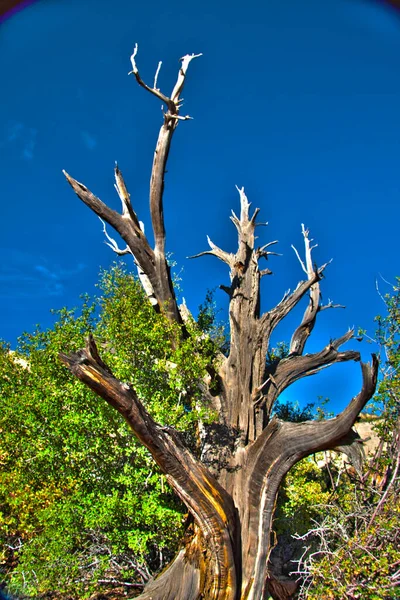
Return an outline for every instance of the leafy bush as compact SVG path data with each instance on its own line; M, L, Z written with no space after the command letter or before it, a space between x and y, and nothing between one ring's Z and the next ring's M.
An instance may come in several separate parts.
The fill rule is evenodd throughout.
M378 328L375 341L381 346L381 366L382 376L377 394L374 399L376 411L379 415L375 428L381 441L374 455L366 464L364 472L360 475L351 471L343 472L340 482L333 490L333 494L324 508L324 513L317 517L311 530L302 539L309 543L308 551L304 554L298 571L305 579L299 598L311 600L356 600L395 600L399 598L400 579L400 289L398 284L393 287L393 292L385 297L387 314L376 318Z
M150 411L159 422L172 425L195 442L194 424L200 414L207 418L207 406L199 406L197 385L214 356L214 345L207 336L196 335L174 348L174 327L152 309L137 281L120 266L102 274L99 297L92 300L85 298L81 311L63 309L57 312L57 320L53 328L43 331L38 327L34 333L22 335L15 354L3 343L0 350L0 575L11 591L31 597L53 590L63 590L74 598L87 598L98 583L128 582L140 586L170 559L177 545L182 531L183 509L145 448L139 445L118 413L93 394L60 364L57 353L81 348L89 332L93 332L102 349L102 355L119 379L132 382ZM197 328L194 322L187 327Z

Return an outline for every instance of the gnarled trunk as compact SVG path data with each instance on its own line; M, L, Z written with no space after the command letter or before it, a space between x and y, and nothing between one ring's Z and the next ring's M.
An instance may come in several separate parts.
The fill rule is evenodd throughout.
M353 330L331 342L318 353L305 354L304 350L319 312L334 305L320 305L320 282L325 265L319 268L313 265L308 231L303 227L305 261L296 253L306 277L292 293L286 293L278 305L264 314L260 314L260 279L272 271L260 268L260 261L275 253L267 250L275 241L260 247L255 246L256 211L250 216L250 206L244 191L240 189L240 218L233 213L231 218L238 232L238 248L236 254L223 251L209 240L210 249L198 255L210 254L222 260L229 268L230 286L220 286L229 296L230 349L227 357L221 355L218 372L214 372L214 380L201 386L205 397L219 413L218 423L202 427L203 452L200 457L195 457L173 428L158 425L147 412L133 388L117 380L100 357L94 340L89 338L86 348L61 359L75 375L122 414L138 438L149 450L173 489L186 505L192 517L179 552L169 567L147 586L140 598L148 600L260 600L270 593L275 598L290 598L294 585L275 580L268 567L274 509L279 487L284 476L297 461L314 452L337 447L346 449L354 440L351 429L359 413L376 390L377 362L373 357L372 364L361 364L363 383L361 391L336 418L319 422L288 423L271 416L273 406L281 392L294 382L338 362L361 360L358 352L340 351L340 347L353 336ZM144 288L156 310L163 311L168 319L181 324L183 336L188 335L175 296L165 255L165 233L163 217L164 175L172 137L180 118L180 96L192 56L183 57L177 82L169 98L156 87L158 68L153 88L147 86L140 77L135 60L137 46L132 57L133 72L139 84L163 101L166 110L156 147L150 185L150 209L156 247L151 247L131 203L121 172L116 168L116 188L122 202L122 215L110 209L84 186L66 174L67 179L80 198L100 217L115 229L128 245L121 251L115 241L106 234L113 250L120 254L130 253L134 256ZM292 337L288 356L268 365L266 358L272 332L307 293L309 300L303 318Z

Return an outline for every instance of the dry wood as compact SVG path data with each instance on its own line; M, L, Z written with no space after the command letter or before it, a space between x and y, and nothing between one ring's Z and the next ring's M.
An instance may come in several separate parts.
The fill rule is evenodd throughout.
M145 600L260 600L269 593L275 598L290 598L293 593L293 582L278 581L268 568L273 513L279 487L284 476L294 464L304 457L318 451L337 448L349 453L360 442L352 427L358 415L375 391L378 368L376 357L368 364L361 363L359 353L340 347L354 337L352 329L336 340L331 340L320 352L309 354L303 352L320 312L338 306L331 302L322 306L320 287L323 273L329 262L317 268L312 259L313 246L307 229L302 226L305 249L305 258L295 251L306 277L273 308L261 315L260 308L260 279L272 271L268 268L261 268L259 263L278 253L267 249L278 242L273 240L260 247L255 246L258 208L251 214L245 191L240 188L240 217L233 212L231 219L237 231L238 240L236 253L225 252L208 238L209 249L195 256L213 255L229 267L230 284L220 286L229 296L230 347L228 356L220 356L217 366L210 367L210 379L198 383L205 399L210 400L219 411L218 423L201 427L202 449L201 457L194 456L172 428L159 426L145 409L133 388L117 380L99 355L94 340L90 338L85 349L60 359L77 377L122 414L138 438L149 450L173 489L187 506L193 518L185 533L181 549L172 563L158 578L148 584L140 597ZM116 189L123 205L121 214L109 208L83 185L65 173L68 181L81 200L105 222L114 228L127 244L122 250L103 228L109 245L118 255L132 253L139 271L139 275L150 301L170 319L184 325L178 308L165 254L165 232L163 210L164 178L172 137L179 120L190 118L180 116L181 96L189 64L197 55L184 56L171 96L164 95L157 86L160 62L152 86L147 85L141 77L136 63L137 49L136 45L131 58L133 73L139 85L162 101L164 106L163 121L156 145L150 183L150 212L155 242L154 249L149 244L134 208L120 169L115 167ZM272 416L274 404L283 390L302 377L313 375L335 363L349 361L360 362L363 380L362 390L335 419L288 424ZM268 365L266 359L274 329L308 293L309 300L302 319L292 336L288 355ZM189 311L182 306L182 315Z

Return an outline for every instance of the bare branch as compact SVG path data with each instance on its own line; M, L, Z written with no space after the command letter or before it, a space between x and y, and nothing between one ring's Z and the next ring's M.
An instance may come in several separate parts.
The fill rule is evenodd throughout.
M182 323L181 315L177 306L170 273L165 254L165 245L166 237L163 210L164 179L170 147L173 135L179 120L188 120L189 116L180 117L179 112L181 105L180 95L184 86L187 70L192 59L202 55L187 55L182 58L177 79L170 98L163 94L157 87L157 81L161 63L158 64L153 87L148 86L141 78L136 62L136 56L139 48L136 43L131 59L133 73L139 85L160 99L166 105L167 110L164 114L164 121L159 133L154 156L150 182L150 211L155 243L154 254L154 264L157 281L157 286L149 274L147 269L143 268L144 272L148 275L160 303L166 306L166 312L170 319Z
M281 359L277 365L271 372L267 371L269 378L270 384L267 389L263 394L263 399L256 398L260 406L267 405L268 412L272 411L273 404L281 393L296 381L304 377L313 375L335 363L353 361L360 361L360 356L359 352L351 351L338 352L339 348L353 337L354 331L350 330L341 337L331 341L322 351L312 354L301 355L291 354L287 358Z
M317 314L324 308L331 308L334 306L331 302L323 308L320 304L321 296L319 282L317 281L310 286L310 292L309 303L304 313L303 318L301 323L295 331L290 342L290 353L297 354L302 354L306 343L315 325ZM296 248L292 245L303 271L307 274L308 280L311 281L314 277L315 267L312 260L312 250L318 245L311 245L312 241L309 238L309 230L302 225L302 231L305 247L305 263L301 258ZM322 268L323 269L330 263L326 263Z
M162 61L159 61L157 69L155 74L153 86L153 89L158 89L157 86L157 82L159 73L162 65Z
M294 464L303 457L315 452L336 448L353 442L355 436L348 436L359 414L374 394L376 387L379 363L375 354L372 354L372 363L364 363L360 362L363 381L361 391L353 398L345 409L335 418L319 421L308 421L300 423L280 422L280 432L282 436L280 443L283 453L281 459L286 460L291 455ZM274 426L274 418L254 443L253 448L249 447L249 452L260 452L260 448L264 446L265 452L270 452L268 441L270 434L270 428ZM305 357L295 357L301 359Z
M196 58L202 56L201 52L200 54L196 54L186 55L183 57L181 59L182 64L179 72L177 81L172 91L171 95L171 99L176 105L179 101L179 98L184 86L187 70L191 61Z
M166 306L166 313L169 319L182 323L181 315L177 306L168 264L165 255L165 244L166 238L163 209L164 178L172 137L180 118L179 111L180 107L179 98L184 85L187 70L191 60L199 55L184 56L176 83L170 98L161 93L156 87L160 64L158 67L153 88L146 85L140 76L135 59L138 48L136 43L131 59L134 74L139 85L160 99L166 106L168 111L164 113L164 121L159 133L154 156L150 182L150 211L155 243L154 254L154 265L157 282L153 281L146 268L142 268L149 277L158 299L161 304ZM190 117L183 117L184 121Z
M135 58L137 54L138 50L138 44L136 43L132 54L130 58L132 66L132 70L129 74L133 73L139 85L157 97L168 105L170 104L170 99L159 91L160 90L156 89L157 78L161 64L159 64L156 74L155 80L155 84L153 88L149 86L141 79L136 63Z
M147 274L143 270L139 264L135 261L136 267L137 265L138 276L144 290L150 302L155 309L159 304L153 287L151 282ZM145 233L144 223L140 221L139 225L141 232Z
M269 269L267 268L265 269L264 269L260 271L260 275L261 277L266 275L270 275L274 273Z
M256 218L260 211L260 208L256 208L254 211L254 212L251 218L250 217L250 221L254 224L255 224Z
M281 254L274 252L270 251L266 251L266 248L270 247L270 246L278 243L278 240L274 240L256 249L255 254L256 252L257 259L261 258L265 258L268 259L268 256L271 255L277 256L281 256Z
M130 196L128 192L121 172L116 162L116 165L114 170L115 178L115 188L120 198L122 205L122 216L126 218L130 218L134 227L138 237L141 237L141 231L138 218L136 214L131 205Z
M207 240L211 250L205 251L189 257L188 258L192 259L197 258L201 256L207 255L211 255L215 256L225 263L231 268L233 267L235 261L235 257L232 253L228 253L224 251L214 244L207 235Z
M188 115L183 116L181 115L175 114L174 117L174 119L183 121L192 120L194 118ZM168 114L164 113L165 116L168 116L166 115Z
M64 170L62 172L73 189L80 199L100 217L117 230L121 220L121 216L115 211L111 209L98 198L84 185L73 178Z
M262 316L260 320L260 327L265 331L268 336L272 333L273 329L282 321L297 304L310 288L314 284L318 282L321 278L324 266L315 271L311 279L300 282L296 288L291 294L285 293L284 297L276 307Z
M98 198L85 186L74 179L67 173L63 171L65 176L79 198L101 218L114 228L124 240L138 263L151 280L154 290L160 286L157 284L156 273L154 267L154 254L142 232L138 230L136 224L130 219L125 218L115 211L111 209Z
M250 224L254 230L255 225L255 221L260 209L256 208L252 216L253 217L249 217L249 209L251 204L248 200L244 190L244 187L240 188L236 186L240 197L241 211L240 220L233 210L231 212L232 214L230 218L234 224L240 236L242 234L243 228Z
M291 246L295 252L298 259L304 272L307 274L308 274L307 268L306 267L299 254L298 250L293 245Z
M237 185L236 188L238 190L240 197L241 211L240 222L243 224L248 221L249 217L249 210L250 204L244 190L244 187L240 188Z
M240 225L240 221L235 212L231 208L231 214L230 218L231 220L235 225L237 229Z
M330 300L329 299L328 304L324 305L320 305L319 309L319 313L320 312L327 309L334 308L345 308L345 306L340 304L335 304Z
M188 507L204 534L210 540L215 564L215 575L213 584L219 590L228 584L235 593L235 570L232 545L235 516L235 512L232 498L201 463L191 453L171 427L162 427L153 420L140 401L134 389L130 386L117 380L109 368L100 358L94 339L90 335L85 349L69 355L60 354L60 359L74 375L117 410L125 419L140 442L146 446L164 474L171 486ZM229 564L227 573L227 559Z
M278 240L274 240L274 241L269 242L266 244L260 247L257 251L257 252L260 251L262 252L263 251L267 248L278 243Z
M103 225L103 232L108 240L109 240L109 242L105 242L117 255L122 256L127 254L131 254L131 252L128 246L123 250L120 249L114 239L110 237L107 231L105 222L99 216L99 218Z

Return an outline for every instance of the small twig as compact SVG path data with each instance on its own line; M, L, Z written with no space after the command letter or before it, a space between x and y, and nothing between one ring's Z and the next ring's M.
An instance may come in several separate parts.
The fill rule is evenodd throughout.
M109 242L105 242L117 255L122 256L128 254L133 254L127 245L125 249L121 250L118 246L115 240L108 234L105 223L101 217L98 217L101 222L102 222L103 226L103 232L108 240L109 240Z
M138 50L138 44L136 43L132 54L130 58L132 66L132 71L129 72L129 75L133 73L139 85L157 97L164 102L168 107L171 103L171 100L166 96L160 92L160 90L153 88L147 85L142 79L139 73L136 63L135 58L137 54Z
M158 90L157 85L157 81L160 70L162 65L162 61L159 61L157 69L155 75L154 80L153 89Z
M319 310L320 312L327 309L334 308L347 308L343 305L339 304L335 304L330 300L329 299L328 304L319 306Z
M298 251L294 245L291 245L291 246L295 253L301 265L303 271L307 274L308 274L308 272L303 261L300 256L299 252Z

